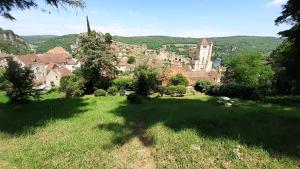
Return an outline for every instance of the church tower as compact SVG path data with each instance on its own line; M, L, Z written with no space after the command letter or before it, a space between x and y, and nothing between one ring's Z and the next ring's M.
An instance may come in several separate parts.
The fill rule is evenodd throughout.
M212 55L213 43L211 42L209 42L205 39L201 39L203 40L200 40L195 54L193 58L192 56L192 70L195 71L199 71L210 72L212 68L212 63L211 59Z

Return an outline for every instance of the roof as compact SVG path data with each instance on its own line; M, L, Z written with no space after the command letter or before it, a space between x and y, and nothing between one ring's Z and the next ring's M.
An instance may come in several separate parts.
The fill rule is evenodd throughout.
M25 55L14 57L16 58L22 62L27 65L32 65L41 63L40 62L40 60L38 56L33 54L29 55Z
M66 51L63 47L56 47L52 49L47 52L47 53L52 54L66 54L70 55L70 53Z
M70 76L72 75L71 71L64 67L59 67L52 70L57 74L60 74L62 78L63 77Z
M50 53L46 53L44 54L40 54L39 57L41 63L47 64L51 63L60 64L65 64L65 63L67 64L74 65L76 64L74 60L69 55L65 53L55 54Z
M48 64L46 68L47 70L51 70L59 66L55 65L57 64L51 63L49 64Z
M207 39L203 38L205 39L203 39L199 41L199 45L202 46L210 45L210 44Z

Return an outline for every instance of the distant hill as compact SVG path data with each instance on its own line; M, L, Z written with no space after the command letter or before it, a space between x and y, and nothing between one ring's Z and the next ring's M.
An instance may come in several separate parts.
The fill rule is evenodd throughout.
M250 52L259 51L267 55L271 53L283 40L273 37L247 36L233 36L231 37L225 37L207 38L214 43L214 56L218 57L223 59L236 53ZM184 45L195 45L199 42L199 38L185 38L179 37L157 36L151 36L129 37L115 36L112 38L116 41L122 42L128 44L146 44L149 49L157 50L164 45L175 45L179 44ZM70 51L71 49L71 45L75 43L77 37L76 33L71 35L67 35L49 38L48 37L38 36L30 39L24 38L33 45L37 46L36 51L40 53L46 52L46 51L57 46L61 46L65 48Z
M13 31L9 30L5 30L1 28L0 29L0 51L4 53L13 54L25 54L32 53L31 47L19 36L14 33Z
M21 36L25 41L29 43L33 42L37 40L46 40L57 37L57 35L33 35L31 36Z
M64 48L70 52L71 50L71 45L75 43L78 35L76 34L69 34L71 35L57 36L49 35L43 36L39 35L35 36L30 36L24 37L27 42L33 45L36 52L39 53L44 53L51 49L56 48L54 47L60 46Z

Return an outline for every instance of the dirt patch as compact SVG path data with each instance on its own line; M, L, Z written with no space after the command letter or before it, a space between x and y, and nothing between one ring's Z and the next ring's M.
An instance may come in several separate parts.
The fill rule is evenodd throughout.
M146 134L145 129L145 123L141 122L139 122L134 125L134 135L135 135L130 141L123 145L118 149L117 156L117 164L118 162L117 168L122 168L143 169L152 169L156 168L156 165L155 160L152 154L155 152L155 149L149 146L153 143L153 138Z

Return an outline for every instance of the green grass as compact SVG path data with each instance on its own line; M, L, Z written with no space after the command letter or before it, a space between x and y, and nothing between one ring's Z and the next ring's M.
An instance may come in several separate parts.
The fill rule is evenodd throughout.
M215 98L200 95L190 96L183 98L164 98L144 99L141 105L128 105L125 97L118 96L114 97L91 97L65 99L58 93L45 95L41 101L35 101L26 105L16 105L4 104L3 93L0 93L1 102L0 109L0 168L147 168L299 168L300 164L300 107L298 103L287 106L265 103L258 103L251 101L243 101L238 107L228 108L215 104Z

